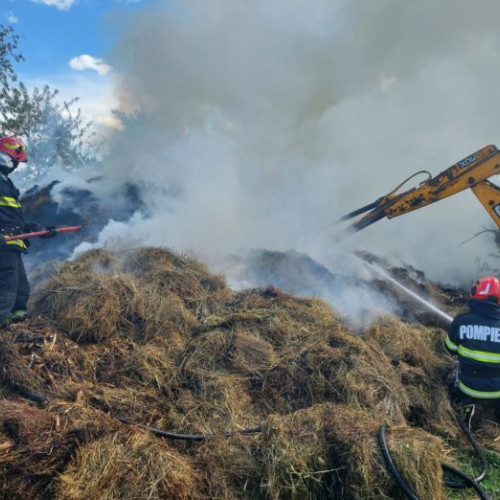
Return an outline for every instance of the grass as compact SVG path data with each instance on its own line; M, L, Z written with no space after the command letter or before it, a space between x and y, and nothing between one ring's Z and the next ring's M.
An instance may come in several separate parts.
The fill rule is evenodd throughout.
M489 465L489 470L487 476L481 483L485 491L491 499L500 499L500 454L490 450L483 450L487 458ZM471 451L463 451L457 456L458 468L471 476L478 473L480 465L477 456ZM449 498L451 500L477 499L478 495L472 488L462 490L450 489ZM451 480L456 480L454 477L446 475Z

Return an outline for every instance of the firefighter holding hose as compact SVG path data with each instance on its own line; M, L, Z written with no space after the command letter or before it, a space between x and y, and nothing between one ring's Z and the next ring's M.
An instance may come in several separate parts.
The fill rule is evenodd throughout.
M4 327L13 322L23 321L27 316L27 304L30 293L30 288L22 258L22 254L26 253L29 245L28 241L24 239L14 239L10 237L43 229L37 223L25 223L21 206L19 199L20 193L8 176L17 168L20 163L27 162L26 150L22 142L14 137L2 137L0 141L0 327ZM50 231L44 237L56 236L55 228L46 228Z
M447 350L458 357L459 367L455 386L452 390L452 397L458 404L472 408L479 415L485 402L492 400L495 404L495 418L500 421L500 280L492 275L479 279L472 287L468 300L469 311L456 316L450 325L445 343Z

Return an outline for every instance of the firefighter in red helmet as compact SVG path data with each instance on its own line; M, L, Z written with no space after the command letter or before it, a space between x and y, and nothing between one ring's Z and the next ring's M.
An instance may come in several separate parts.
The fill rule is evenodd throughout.
M448 351L458 357L458 370L455 388L452 395L457 403L474 405L477 411L481 411L483 404L487 401L494 401L496 418L500 420L500 280L492 275L479 279L472 287L468 300L469 311L455 317L449 328L445 344Z
M17 168L20 163L27 162L27 155L25 147L21 141L14 137L2 137L0 141L0 326L4 326L13 321L19 321L25 319L27 312L27 304L30 293L30 289L22 259L22 254L26 252L29 244L23 240L15 240L5 241L5 237L12 236L23 233L35 231L42 228L34 223L25 223L21 206L19 199L20 193L8 176Z

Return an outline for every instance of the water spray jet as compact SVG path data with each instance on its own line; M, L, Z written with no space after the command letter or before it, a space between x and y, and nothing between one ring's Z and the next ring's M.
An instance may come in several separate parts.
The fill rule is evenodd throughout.
M453 322L453 318L449 315L441 310L433 304L420 296L408 288L391 276L391 275L381 268L365 260L358 256L353 254L349 254L350 256L359 260L372 271L378 274L402 290L408 295L425 306L428 309L435 313L443 319L444 319L449 323Z

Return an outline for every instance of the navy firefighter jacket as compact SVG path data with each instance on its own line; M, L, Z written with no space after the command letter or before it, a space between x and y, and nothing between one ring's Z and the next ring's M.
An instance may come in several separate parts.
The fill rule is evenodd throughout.
M8 176L0 171L0 237L5 236L11 236L23 233L25 223L21 206L19 199L20 193ZM23 240L13 240L5 243L11 248L25 252L27 250L27 246Z
M445 344L448 351L457 355L460 367L458 385L461 391L472 397L481 398L500 398L500 306L494 303L470 299L469 303L470 311L456 316L449 328Z

